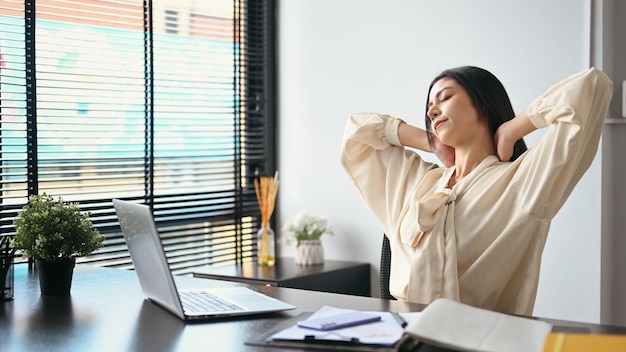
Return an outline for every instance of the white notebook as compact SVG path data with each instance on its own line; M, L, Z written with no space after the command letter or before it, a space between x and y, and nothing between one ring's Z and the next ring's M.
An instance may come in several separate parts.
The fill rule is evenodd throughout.
M542 351L545 339L552 329L552 325L543 321L500 313L478 308L444 298L436 300L426 307L419 316L410 323L405 329L406 333L423 342L436 346L461 351L499 352L503 351L516 352L525 352Z

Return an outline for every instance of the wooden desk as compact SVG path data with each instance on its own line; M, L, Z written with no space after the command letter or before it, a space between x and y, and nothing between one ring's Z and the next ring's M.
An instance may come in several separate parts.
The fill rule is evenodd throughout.
M198 323L184 323L160 308L145 300L134 271L96 267L78 263L75 271L71 297L52 297L40 296L36 273L23 264L18 264L15 271L15 300L0 304L0 350L16 352L29 351L62 351L66 352L103 351L260 351L269 352L267 348L250 346L243 344L290 318L305 312L312 312L325 305L354 309L376 311L420 311L424 306L374 298L336 294L269 286L247 286L295 305L298 309L286 312L227 319ZM212 286L239 285L234 283L187 277L177 277L176 282L180 288L192 288ZM591 333L626 333L626 328L568 322L557 322L566 326L587 328ZM435 350L425 346L424 351Z
M194 269L193 277L232 281L243 283L285 287L355 295L371 296L370 269L370 264L341 261L326 260L323 264L306 266L296 265L293 258L278 258L276 265L272 267L260 266L255 262L220 266L207 266Z

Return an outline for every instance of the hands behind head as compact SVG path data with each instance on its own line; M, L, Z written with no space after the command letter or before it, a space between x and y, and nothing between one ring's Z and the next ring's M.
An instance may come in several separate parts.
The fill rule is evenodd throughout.
M536 127L531 123L526 110L508 121L503 123L497 130L494 136L494 142L497 156L500 160L505 162L510 160L513 155L515 144L516 142L536 129ZM432 151L437 157L447 167L452 167L455 163L455 152L454 148L444 144L435 136L434 141L434 146Z
M515 144L517 140L510 136L506 131L509 126L505 123L498 129L494 137L494 141L498 158L502 161L509 161L513 154ZM436 137L434 139L434 147L432 151L445 167L452 167L455 163L455 150L454 148L444 144Z

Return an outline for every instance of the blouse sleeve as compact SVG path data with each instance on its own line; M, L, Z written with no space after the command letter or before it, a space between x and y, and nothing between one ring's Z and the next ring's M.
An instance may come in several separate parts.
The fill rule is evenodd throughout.
M412 189L414 183L419 182L428 171L438 166L424 161L416 153L401 146L398 135L398 127L401 120L391 116L372 113L355 113L350 116L346 124L341 155L341 162L349 177L369 207L382 225L385 231L389 231L399 216L408 193L406 189Z
M550 218L554 217L594 159L613 90L611 81L602 71L592 68L571 76L548 89L544 94L533 101L527 109L529 119L538 128L549 127L537 145L533 147L516 163L519 167L515 176L518 182L512 183L521 187L520 194L524 194L523 207L540 218Z

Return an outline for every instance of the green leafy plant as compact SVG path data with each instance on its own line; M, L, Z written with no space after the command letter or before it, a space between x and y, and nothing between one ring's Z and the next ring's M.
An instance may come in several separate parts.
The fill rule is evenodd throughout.
M31 196L28 204L21 209L14 221L16 233L11 243L14 247L23 251L23 256L48 261L58 261L75 255L80 256L89 255L95 250L102 247L104 238L94 226L89 218L90 213L81 213L79 207L74 203L64 202L62 198L55 199L45 193L41 195Z
M317 215L304 210L302 210L295 216L288 221L283 228L284 233L288 235L287 239L288 243L292 238L297 241L310 240L317 240L324 234L333 235L332 227L326 218Z

